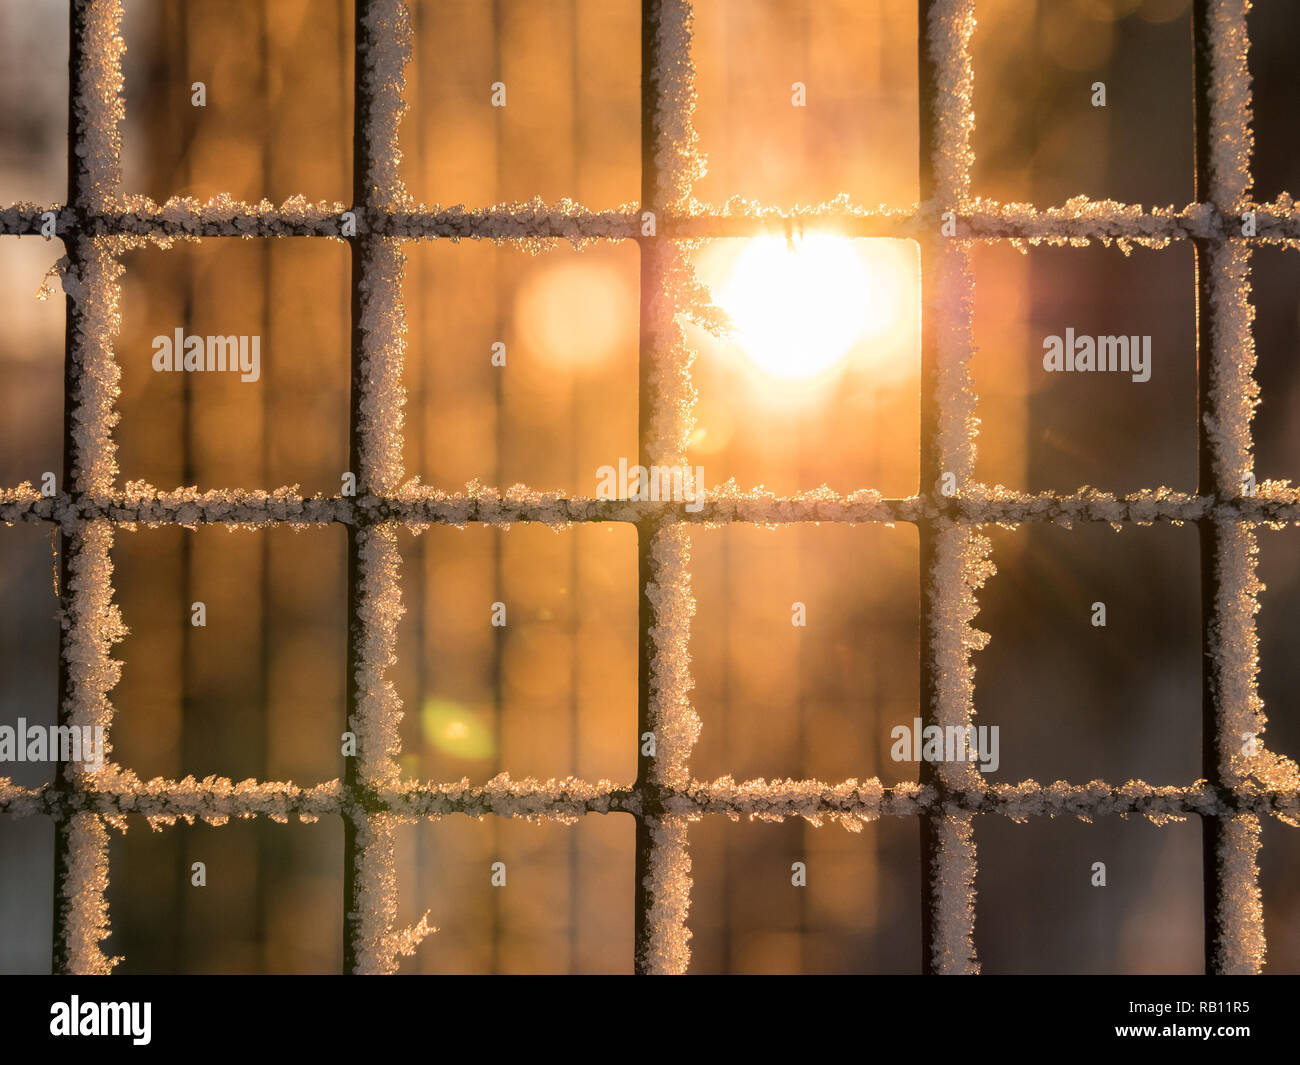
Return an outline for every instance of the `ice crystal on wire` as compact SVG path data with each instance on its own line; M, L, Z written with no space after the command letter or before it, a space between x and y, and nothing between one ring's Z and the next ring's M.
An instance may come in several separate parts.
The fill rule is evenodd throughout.
M112 525L222 523L231 528L340 522L354 527L358 553L357 658L353 678L362 795L338 780L315 786L218 778L142 781L116 764L74 773L73 788L24 788L0 777L0 813L51 815L68 823L63 950L73 971L106 972L115 963L100 948L108 933L106 828L137 812L155 826L263 815L277 821L342 814L356 826L354 945L359 970L388 973L431 931L425 919L398 930L392 831L404 819L453 813L570 821L586 814L628 811L646 819L648 911L641 963L652 972L683 972L690 958L688 822L704 814L837 823L854 832L881 815L934 817L938 852L930 871L936 969L973 973L974 812L1013 818L1141 814L1160 824L1195 814L1219 817L1219 968L1257 972L1265 954L1257 868L1260 815L1300 824L1300 768L1262 742L1265 722L1258 689L1256 526L1300 521L1300 491L1285 482L1265 482L1250 496L1240 487L1252 472L1250 420L1256 403L1248 247L1237 239L1240 212L1255 211L1259 242L1300 242L1292 197L1261 205L1250 201L1251 110L1245 0L1209 0L1210 180L1205 203L1151 208L1078 197L1049 208L971 198L973 0L935 0L922 34L935 65L933 201L905 208L859 207L846 198L784 211L734 198L719 210L695 202L692 185L705 170L692 120L695 102L690 3L668 0L649 6L653 202L594 213L567 199L468 208L415 205L402 184L398 135L411 42L410 12L400 0L369 3L356 58L367 90L358 131L364 152L359 336L359 497L302 497L296 485L268 491L160 489L136 481L119 491L112 432L120 373L111 351L119 316L120 253L139 243L222 236L340 235L341 204L173 198L162 204L119 192L123 78L120 0L90 0L82 9L83 61L72 100L77 202L56 210L70 253L54 269L70 302L69 367L72 483L52 499L27 484L0 490L0 521L54 521L64 530L69 579L63 607L64 708L71 723L109 725L119 666L110 650L125 631L112 600ZM937 721L958 726L973 721L973 654L988 638L973 627L977 591L992 572L987 541L972 525L1026 521L1214 522L1217 588L1210 631L1224 787L1055 782L988 785L967 762L940 767L941 787L861 781L692 781L688 758L701 724L690 703L689 630L694 608L685 522L924 521L934 523L933 569L927 575ZM506 239L538 252L560 241L637 238L642 209L658 213L658 239L641 244L648 277L643 354L652 401L644 451L653 462L685 463L695 399L683 318L722 334L727 324L693 274L688 252L700 238L825 228L854 235L932 239L936 210L960 215L959 239L934 244L925 293L936 353L936 438L925 442L961 486L956 498L937 500L932 484L910 500L887 500L869 489L842 496L824 486L787 499L727 483L708 491L699 515L668 504L571 498L518 485L447 493L403 479L401 444L405 342L400 241L425 237ZM659 747L651 765L653 812L642 789L629 783L495 778L487 783L408 784L397 773L399 701L388 675L401 611L395 528L431 524L640 520L650 516L650 719ZM969 243L982 240L1079 245L1091 241L1157 247L1188 237L1208 241L1210 391L1205 424L1215 482L1196 496L1161 488L1119 498L1085 487L1065 497L974 483L975 397L969 370L974 287ZM34 233L45 207L21 203L0 208L0 233ZM1259 741L1237 751L1238 733Z
M427 912L413 927L395 930L398 903L395 864L395 830L400 818L384 815L373 815L356 820L357 848L354 870L356 911L347 916L355 926L356 971L362 974L383 974L395 972L400 958L412 954L424 938L436 930L427 924Z
M974 157L970 144L975 122L973 103L974 76L969 44L976 25L974 0L937 0L930 6L928 23L924 30L928 38L928 49L937 66L937 96L933 103L937 142L940 147L933 162L938 195L944 209L960 209L966 206Z
M109 872L107 831L101 819L93 814L77 814L67 828L67 863L61 890L65 915L65 937L62 945L69 972L94 975L106 975L123 959L106 955L101 945L109 934L109 917L106 896Z

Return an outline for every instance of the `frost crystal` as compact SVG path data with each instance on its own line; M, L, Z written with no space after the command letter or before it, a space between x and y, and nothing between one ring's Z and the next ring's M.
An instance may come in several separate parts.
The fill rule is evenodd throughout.
M67 828L67 863L61 894L66 911L64 916L66 965L69 972L93 975L107 975L121 959L105 955L100 945L109 935L109 917L106 896L109 873L107 832L101 819L93 814L78 814Z
M404 475L402 455L403 406L406 398L400 377L406 350L406 329L401 292L404 258L396 241L385 239L371 243L363 253L360 287L362 352L359 369L361 380L358 433L361 470L357 471L359 492L384 495L397 489Z
M974 157L970 142L975 123L973 104L973 71L969 43L976 25L974 0L934 0L929 7L926 31L929 52L937 68L937 97L932 103L936 125L936 141L940 148L934 161L937 194L945 209L960 209L966 206Z
M1258 651L1254 619L1261 587L1255 573L1256 539L1251 525L1214 521L1214 565L1217 587L1208 626L1210 684L1216 707L1215 729L1221 753L1218 773L1224 785L1237 791L1255 758L1266 764L1271 756L1247 746L1251 756L1236 753L1241 740L1262 734L1265 719L1257 688ZM1207 271L1210 318L1210 385L1203 418L1211 458L1212 491L1229 498L1244 494L1243 482L1252 469L1251 419L1258 399L1248 274L1251 250L1243 244L1219 242L1211 244L1201 268ZM1246 18L1249 0L1216 0L1207 5L1210 58L1209 124L1211 151L1206 199L1226 214L1238 212L1250 188L1251 108L1246 56ZM1219 819L1216 846L1217 911L1212 917L1218 932L1213 948L1217 970L1231 973L1259 972L1264 959L1264 937L1256 858L1259 845L1259 819L1249 814Z
M124 80L122 65L125 43L119 32L123 11L120 0L87 0L75 13L80 19L80 45L81 59L72 88L72 104L78 177L82 199L76 207L94 210L110 209L120 190L121 125L125 119Z
M356 929L353 942L356 959L355 971L360 974L388 974L396 971L399 957L413 954L422 939L436 930L427 924L427 913L411 928L395 931L398 904L395 865L395 830L399 819L383 815L361 818L356 821L357 845L355 864L355 912L348 915L349 923Z
M970 365L973 348L973 283L968 246L953 237L927 235L929 278L923 277L927 330L933 331L934 359L933 380L924 383L936 411L935 439L922 442L935 453L930 465L964 485L973 480L977 426ZM969 654L988 639L969 625L979 609L974 594L991 572L988 540L971 530L941 520L932 525L932 570L923 576L928 613L933 721L940 726L969 726L973 719L973 672ZM929 162L936 211L965 211L969 195L974 115L972 106L973 74L969 44L976 23L973 0L938 0L929 7L925 33L927 53L934 68L933 143ZM976 855L971 818L946 809L929 826L934 845L926 874L932 929L929 964L940 973L978 972L973 938ZM973 764L964 761L938 764L938 775L944 794L978 790L981 782ZM939 485L922 485L926 491L936 492Z
M57 900L61 963L73 972L108 973L108 830L137 813L153 827L264 816L278 822L342 815L352 826L349 946L357 972L393 972L432 930L425 919L399 930L393 832L404 821L455 814L570 823L591 813L631 813L643 824L646 906L637 932L640 969L683 973L689 964L690 822L708 813L770 822L792 817L855 831L883 816L931 818L932 861L924 874L933 932L929 965L939 972L974 972L975 818L1143 816L1159 824L1195 816L1216 818L1216 969L1258 973L1266 953L1258 872L1261 816L1300 826L1300 767L1264 744L1265 717L1258 689L1256 527L1300 523L1300 489L1281 481L1253 485L1251 420L1257 402L1249 272L1254 243L1300 244L1300 218L1288 193L1267 204L1252 201L1247 0L1205 2L1209 147L1204 202L1152 207L1075 197L1050 208L971 197L974 0L932 0L922 32L933 75L927 201L904 208L853 204L847 196L786 210L736 198L718 208L695 201L693 187L706 168L693 124L692 6L685 0L658 0L645 6L649 49L642 93L653 141L642 201L595 213L568 199L474 207L416 204L402 184L399 133L412 37L409 11L401 0L361 0L356 121L361 178L354 205L174 197L161 204L120 190L120 130L124 118L120 0L86 0L73 6L75 65L71 86L72 203L0 205L0 234L34 234L52 208L68 253L53 269L69 301L67 440L71 480L52 498L26 484L0 488L0 522L53 522L63 534L60 714L67 724L109 727L119 668L111 648L126 632L111 596L114 526L224 524L231 528L339 523L348 527L355 561L349 725L358 742L354 776L317 785L218 778L143 781L108 759L97 771L74 766L52 786L26 789L0 777L0 814L50 817L60 824ZM942 726L974 723L977 592L994 571L981 524L1197 522L1214 544L1207 685L1215 700L1216 779L1179 786L1126 782L988 784L970 762L940 763L933 783L884 786L880 780L693 780L688 760L702 725L691 704L690 627L694 611L687 523L922 522L930 552L925 587L932 718ZM944 498L933 484L906 500L817 488L786 498L731 482L706 490L698 513L674 503L573 498L520 485L448 493L406 480L402 460L405 340L402 242L413 239L489 239L543 252L561 240L639 239L643 266L643 459L686 466L696 399L684 318L718 334L726 325L693 271L689 254L701 239L820 229L861 237L905 237L925 241L924 318L933 364L924 384L934 417L925 466L955 475L958 494ZM648 722L657 742L641 783L497 777L485 784L404 782L398 770L400 703L390 677L401 609L397 528L515 522L638 522L647 573ZM203 236L343 235L343 212L355 210L358 320L353 358L358 495L304 498L296 485L261 491L162 489L137 481L118 488L113 430L120 375L112 350L120 316L121 253L148 240L163 246ZM1211 380L1201 413L1212 481L1190 494L1159 487L1120 498L1084 486L1072 494L1026 493L974 481L977 417L972 379L973 241L1153 247L1193 238L1209 296L1202 352ZM939 213L953 212L957 236L937 238ZM1243 240L1241 214L1253 212L1256 236ZM642 212L656 213L655 236L643 236Z

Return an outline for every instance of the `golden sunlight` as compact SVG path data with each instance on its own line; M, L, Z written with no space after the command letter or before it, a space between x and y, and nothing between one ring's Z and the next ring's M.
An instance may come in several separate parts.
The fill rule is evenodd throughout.
M546 364L555 367L594 368L612 357L621 346L635 344L638 316L636 291L628 286L628 279L611 268L609 261L586 251L582 259L564 259L532 272L520 289L516 302L517 320L529 324L525 341Z
M904 297L908 277L892 241L857 241L825 234L814 234L793 241L774 236L751 239L734 255L724 277L713 286L714 300L731 318L736 328L736 342L755 369L779 381L808 381L837 368L857 343L887 334L902 325L907 301Z

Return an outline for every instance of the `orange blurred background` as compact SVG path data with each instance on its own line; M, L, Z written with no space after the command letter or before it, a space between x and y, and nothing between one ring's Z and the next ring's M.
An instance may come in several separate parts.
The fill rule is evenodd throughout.
M412 779L486 781L497 773L630 781L635 774L637 593L635 530L618 524L554 530L522 525L402 535L404 616L393 677L404 703L402 770ZM219 528L122 531L115 550L117 599L128 627L113 730L116 759L138 773L327 781L343 774L346 543L342 528L231 533ZM208 239L126 254L118 440L122 482L336 492L348 458L348 256L339 241ZM694 528L696 776L915 779L915 766L888 760L890 728L911 722L917 707L917 535L911 527ZM407 245L406 473L448 491L472 481L594 494L598 467L637 456L637 247L618 243L532 255L518 247L434 241ZM702 244L694 260L741 332L728 342L689 326L699 404L690 455L710 488L727 480L788 494L822 485L912 496L918 482L919 261L911 242L806 239L796 250L733 240ZM991 648L976 657L978 720L1002 728L1002 779L1190 782L1199 774L1198 570L1192 529L996 530L997 575L980 598ZM1195 366L1192 251L985 247L975 249L980 479L1023 489L1195 487ZM598 211L635 201L639 187L639 4L634 0L424 0L412 4L415 36L402 129L404 182L416 199L445 206L570 197ZM352 4L302 0L127 0L125 190L150 194L347 202L351 183ZM789 208L847 193L856 204L908 207L917 198L916 8L903 0L706 0L696 11L697 128L710 165L695 194L716 205L738 195ZM981 0L975 40L977 195L1055 204L1076 193L1161 205L1191 201L1191 51L1188 0ZM613 814L566 827L455 818L403 828L399 841L400 920L437 924L404 972L631 971L633 820ZM333 971L341 964L342 831L332 819L314 825L253 823L115 834L110 899L120 972ZM918 971L920 852L912 820L886 820L862 831L706 820L692 828L695 971ZM1197 971L1201 963L1200 832L1137 822L1015 824L981 817L978 940L986 971ZM58 247L0 238L0 478L11 485L60 468L63 305L32 299ZM66 71L30 59L34 41L67 39L63 3L0 5L0 200L61 201ZM53 720L58 655L48 529L0 528L0 719ZM47 970L51 851L48 823L0 819L0 971ZM1298 335L1294 265L1262 271L1260 478L1290 476L1297 422L1272 413L1300 401L1290 370ZM1264 534L1263 695L1276 709L1271 742L1294 758L1300 723L1285 711L1300 555L1291 530ZM1041 337L1069 325L1081 331L1153 334L1153 382L1051 380L1038 369ZM262 380L153 373L150 339L174 330L262 336ZM1300 848L1283 827L1265 827L1264 886L1272 969L1300 969ZM1259 103L1261 183L1295 181L1296 159L1264 144L1286 102L1281 45L1300 16L1261 11L1251 67L1282 103ZM825 366L807 377L764 338L788 327ZM821 271L796 299L782 271ZM1104 893L1088 885L1094 860L1113 870ZM1107 630L1087 624L1096 599L1111 604ZM1109 84L1107 109L1087 103L1094 80ZM791 862L807 862L808 888L790 886ZM207 863L208 887L190 888L189 867ZM490 887L489 865L508 866L508 887ZM190 603L202 600L209 625L190 627ZM207 107L190 106L192 82L206 82ZM488 624L496 601L508 605L506 628ZM507 84L507 107L489 105L495 81ZM807 86L807 108L790 106L794 82ZM806 605L807 627L790 625L793 602Z

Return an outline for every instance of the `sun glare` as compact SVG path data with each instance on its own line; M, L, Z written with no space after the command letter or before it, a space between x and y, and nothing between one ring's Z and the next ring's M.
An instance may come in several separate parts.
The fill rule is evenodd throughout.
M883 335L899 325L904 313L903 276L897 251L880 247L885 241L859 241L817 233L792 242L780 236L751 239L735 256L724 279L713 287L715 302L731 317L736 329L735 341L755 368L771 378L786 382L812 380L837 367L859 342Z

